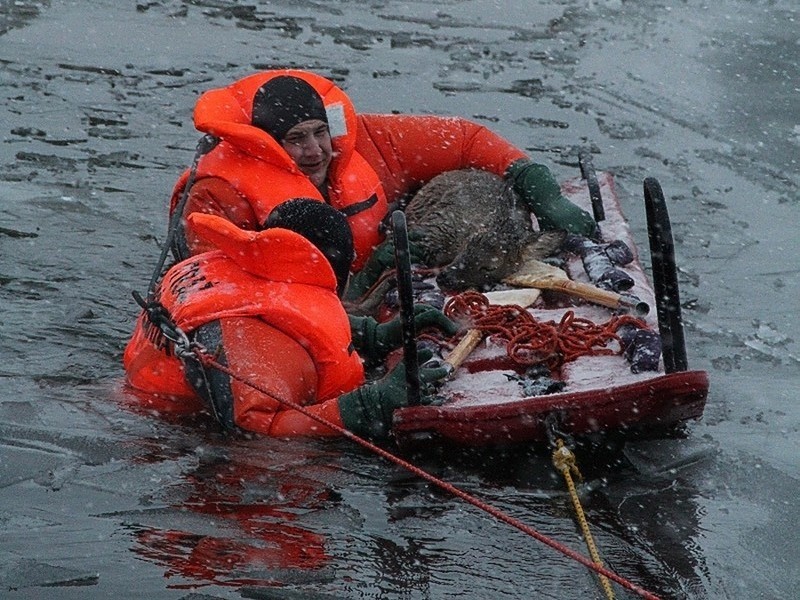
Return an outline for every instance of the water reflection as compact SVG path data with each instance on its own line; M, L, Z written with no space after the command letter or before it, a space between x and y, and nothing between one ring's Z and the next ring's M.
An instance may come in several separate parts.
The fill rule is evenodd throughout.
M190 588L212 583L225 586L271 586L300 578L303 582L329 580L333 575L324 569L330 564L325 537L314 525L315 520L336 509L341 499L326 481L325 474L336 461L333 455L311 449L305 456L298 448L280 449L270 440L206 440L190 455L181 457L177 464L186 464L165 488L148 492L141 503L159 507L131 515L134 540L133 552L164 567L166 579L180 578L169 587ZM152 453L148 455L152 468L172 470L178 465L159 461L165 457Z

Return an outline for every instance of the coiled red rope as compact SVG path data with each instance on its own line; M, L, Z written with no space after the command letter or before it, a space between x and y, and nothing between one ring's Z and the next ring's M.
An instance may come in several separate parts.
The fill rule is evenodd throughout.
M614 316L605 323L599 325L588 319L577 317L573 311L567 311L559 322L538 320L524 308L514 305L490 305L487 297L478 292L470 291L452 297L444 307L445 314L454 320L471 322L470 328L481 330L486 335L506 342L508 356L519 365L530 365L544 363L554 372L565 363L573 361L582 356L620 354L623 349L615 350L607 346L611 341L620 341L616 333L622 325L632 325L638 328L646 328L646 323L642 320L629 315Z
M363 447L472 505L501 521L521 531L590 569L602 575L648 600L661 600L657 596L600 565L596 564L589 558L540 533L532 527L452 485L440 479L394 454L338 425L331 422L311 412L304 407L290 400L275 396L265 389L241 377L228 367L218 362L202 348L195 346L190 350L204 366L214 368L293 409L298 411L320 424L333 430Z

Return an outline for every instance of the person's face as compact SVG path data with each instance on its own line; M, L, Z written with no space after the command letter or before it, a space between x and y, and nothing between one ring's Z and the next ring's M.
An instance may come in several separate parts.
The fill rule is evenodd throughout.
M325 180L328 168L332 159L332 142L327 124L320 120L308 120L300 123L291 128L284 137L281 143L284 149L295 162L303 173L317 186L322 185Z

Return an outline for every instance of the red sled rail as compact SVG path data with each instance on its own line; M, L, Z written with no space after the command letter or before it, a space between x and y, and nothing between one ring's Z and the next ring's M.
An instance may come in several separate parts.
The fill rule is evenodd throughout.
M394 433L400 443L446 440L468 446L502 445L527 442L547 444L549 437L547 418L556 413L560 430L577 438L600 432L640 433L666 431L684 421L700 418L703 413L708 390L708 379L705 371L684 371L664 375L644 381L608 388L525 398L512 402L494 404L490 402L469 406L415 406L396 411Z

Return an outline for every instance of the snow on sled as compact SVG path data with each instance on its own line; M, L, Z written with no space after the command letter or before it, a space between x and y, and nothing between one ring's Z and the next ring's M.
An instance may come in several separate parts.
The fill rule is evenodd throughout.
M641 265L628 223L623 216L611 174L594 172L589 155L580 156L582 176L562 183L562 191L569 200L593 213L601 227L602 240L572 239L558 266L524 258L518 271L503 279L502 291L448 295L445 307L452 315L459 303L473 311L469 318L490 323L483 331L472 329L457 347L442 355L457 368L438 392L443 402L437 405L416 405L395 410L393 432L399 445L416 445L439 441L469 446L482 446L546 442L554 430L578 439L598 433L650 434L673 430L683 422L702 417L709 386L706 372L687 369L671 229L661 188L654 178L645 179L644 188L653 276L652 285ZM562 332L566 339L577 330L579 338L557 340L558 350L543 351L543 330ZM587 334L605 335L590 352L577 351L577 357L564 359L571 346L589 345ZM600 250L606 268L612 256L611 269L599 269L595 256ZM523 321L522 332L512 331ZM504 324L491 323L492 316ZM613 257L619 251L628 256Z

